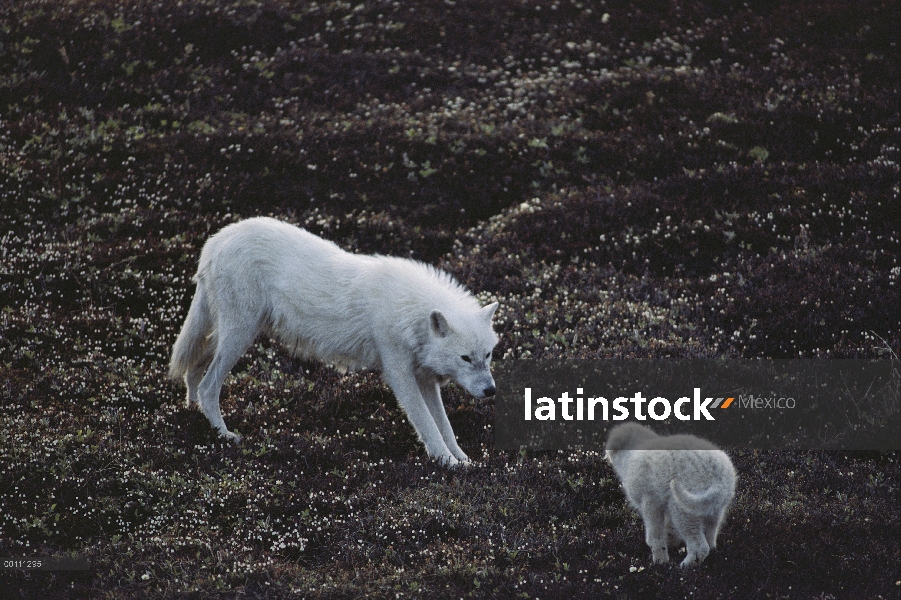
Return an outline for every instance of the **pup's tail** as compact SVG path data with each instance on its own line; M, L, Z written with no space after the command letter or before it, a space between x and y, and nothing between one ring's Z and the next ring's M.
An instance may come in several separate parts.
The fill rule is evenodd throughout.
M181 380L193 366L204 360L210 342L210 334L212 327L212 319L201 280L197 280L197 287L187 316L181 331L172 349L168 375L171 380Z
M687 490L680 484L678 480L674 479L670 481L670 485L675 501L679 504L682 509L691 514L698 516L704 516L716 514L721 509L723 502L724 491L715 483L705 490L700 492L691 492Z

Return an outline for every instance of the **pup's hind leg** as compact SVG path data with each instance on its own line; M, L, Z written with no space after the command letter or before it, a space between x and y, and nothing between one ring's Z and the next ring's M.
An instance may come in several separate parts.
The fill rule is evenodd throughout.
M704 529L704 518L688 514L684 512L676 510L672 516L674 525L681 533L686 545L686 557L679 565L683 568L700 563L708 556L710 548Z
M704 526L706 539L709 546L712 549L716 548L718 534L726 514L726 508L724 507L718 514L712 517L705 517Z
M470 459L460 448L457 442L451 425L448 419L445 408L440 395L440 387L433 377L417 377L417 382L424 401L447 447L454 457L464 463L469 463Z
M654 563L665 563L669 561L669 557L667 548L668 532L666 509L666 505L656 503L646 499L643 503L640 511L644 522L646 537L646 542L652 551L652 558Z
M210 422L218 431L220 435L236 442L240 440L240 436L228 430L225 424L221 413L219 400L222 386L225 378L240 358L246 351L258 334L259 327L250 323L244 323L242 327L233 325L228 329L220 327L217 331L217 342L215 355L197 389L201 409Z

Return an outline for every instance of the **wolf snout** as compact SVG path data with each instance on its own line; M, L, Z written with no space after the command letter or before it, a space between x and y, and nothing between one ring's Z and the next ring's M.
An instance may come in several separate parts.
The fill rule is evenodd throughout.
M483 397L488 398L488 397L492 397L494 396L496 392L496 388L492 385L493 386L486 387L483 391Z

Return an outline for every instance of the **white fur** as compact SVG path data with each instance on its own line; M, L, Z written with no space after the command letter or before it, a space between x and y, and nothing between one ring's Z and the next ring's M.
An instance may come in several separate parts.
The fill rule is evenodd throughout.
M668 546L673 547L684 541L687 554L679 566L683 567L702 562L716 545L717 536L726 512L734 496L736 483L736 473L728 456L708 441L689 435L659 436L647 427L634 423L626 423L613 428L608 436L607 456L621 481L629 503L639 511L644 521L646 538L655 563L669 562Z
M197 404L220 434L237 441L240 437L228 430L220 413L219 394L226 375L262 331L274 336L300 357L317 359L344 369L379 368L430 455L450 465L470 460L458 446L441 399L440 386L452 379L477 398L494 395L495 384L490 371L491 352L498 340L490 324L498 303L481 308L475 298L447 274L422 263L400 258L352 254L302 229L271 218L252 218L226 227L207 241L202 251L196 278L197 288L184 326L173 348L169 374L172 379L185 379L188 405Z

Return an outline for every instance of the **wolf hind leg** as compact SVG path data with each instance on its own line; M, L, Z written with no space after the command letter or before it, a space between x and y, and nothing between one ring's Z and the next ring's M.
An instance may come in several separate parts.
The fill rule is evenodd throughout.
M710 548L705 538L701 535L694 537L686 535L686 556L680 564L680 567L685 568L703 562L709 554Z
M704 530L705 536L708 546L712 549L716 548L717 539L719 531L725 511L721 511L718 515L711 517L704 517Z
M462 463L471 463L470 459L458 445L441 397L440 387L435 379L430 377L418 377L417 381L421 394L442 438L452 455Z
M213 331L213 321L203 280L198 280L195 293L183 326L173 347L169 368L169 377L174 380L182 379L187 386L186 406L189 407L193 404L199 404L197 393L197 386L213 356L210 337Z
M685 568L703 562L709 554L710 549L704 529L704 517L693 515L677 510L672 516L675 527L682 533L686 546L686 556L679 566Z
M665 563L669 561L668 547L668 530L666 510L666 505L655 503L647 500L643 503L640 511L645 525L646 542L652 551L652 558L654 563Z
M200 396L199 398L198 387L213 358L212 345L208 343L198 361L193 364L188 370L184 377L184 379L187 389L187 395L185 404L186 408L191 408L192 406L201 407Z
M199 402L201 409L212 425L218 431L221 436L236 442L240 441L240 436L228 430L222 416L220 406L220 398L221 388L227 375L253 342L259 332L259 326L247 321L239 326L232 325L229 329L220 328L217 332L217 341L215 354L205 374L197 387Z

